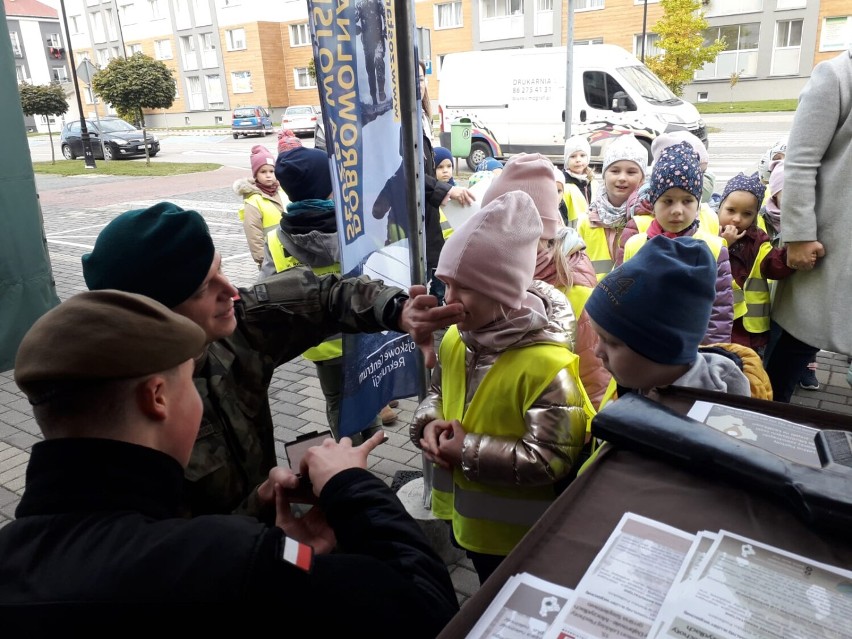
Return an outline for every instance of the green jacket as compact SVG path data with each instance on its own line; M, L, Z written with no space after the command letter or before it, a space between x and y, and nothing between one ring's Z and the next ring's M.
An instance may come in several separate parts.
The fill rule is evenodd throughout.
M185 514L193 516L210 513L235 513L261 516L255 488L267 478L269 470L277 464L273 433L273 424L267 393L275 369L335 333L378 332L384 330L399 330L398 321L402 300L408 299L402 290L365 277L342 279L337 275L316 276L308 267L297 267L271 277L247 289L239 289L240 299L236 302L237 328L233 335L209 345L206 357L195 372L195 384L204 403L202 422L186 472Z

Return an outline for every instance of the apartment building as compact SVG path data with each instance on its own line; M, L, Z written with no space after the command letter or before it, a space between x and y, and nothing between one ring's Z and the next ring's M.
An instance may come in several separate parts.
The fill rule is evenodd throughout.
M176 78L176 99L172 108L146 116L152 126L204 126L229 122L232 108L259 104L271 109L276 122L287 105L320 103L316 86L308 71L312 55L306 0L266 2L259 0L65 0L69 29L68 37L78 62L84 57L103 67L114 57L141 51L169 65ZM683 97L694 102L797 97L815 64L852 44L852 6L848 0L702 0L702 8L708 21L707 41L724 36L727 49L696 73L695 81L686 87ZM433 101L438 97L441 60L448 53L468 50L563 46L568 38L568 0L414 0L418 47L428 66L428 88ZM617 44L639 56L659 53L654 26L663 13L658 0L574 0L573 39L576 46L598 43ZM104 105L98 105L85 83L81 83L85 112L105 114ZM39 4L34 0L4 0L7 6ZM739 73L739 80L732 95L730 74ZM499 73L498 69L472 69L470 73ZM43 0L58 9L60 0ZM49 64L44 73L54 72Z
M73 87L70 81L70 70L57 11L51 7L36 0L3 0L8 31L11 42L13 59L18 83L26 82L39 85L57 82L64 86L70 104L74 99ZM51 129L56 131L59 120L51 116L27 116L24 121L28 131L48 132L48 117Z

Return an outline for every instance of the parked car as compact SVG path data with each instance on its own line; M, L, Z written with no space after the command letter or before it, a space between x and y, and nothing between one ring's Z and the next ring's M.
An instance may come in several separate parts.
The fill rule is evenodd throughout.
M314 132L316 123L321 120L321 111L319 106L305 105L297 105L287 107L281 121L281 126L282 130L291 130L298 136L301 134L308 135Z
M86 125L92 144L92 151L96 158L110 160L126 157L146 155L143 140L143 131L122 119L115 117L104 117L97 120L86 119ZM66 159L73 160L84 155L82 141L80 119L67 123L62 129L60 137L61 152ZM156 137L147 132L146 137L150 157L156 156L160 149L160 142Z
M314 134L314 148L322 150L326 150L326 144L323 121L321 117L318 117L315 125Z
M269 111L261 105L234 108L232 115L232 134L234 139L238 139L241 135L246 136L252 135L265 136L274 132L274 126Z

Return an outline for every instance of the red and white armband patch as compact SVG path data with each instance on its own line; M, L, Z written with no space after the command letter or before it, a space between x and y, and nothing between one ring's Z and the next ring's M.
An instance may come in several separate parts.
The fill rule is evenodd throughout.
M310 572L312 565L314 552L312 547L285 536L282 539L279 547L280 551L280 559L284 561L292 564L306 572Z

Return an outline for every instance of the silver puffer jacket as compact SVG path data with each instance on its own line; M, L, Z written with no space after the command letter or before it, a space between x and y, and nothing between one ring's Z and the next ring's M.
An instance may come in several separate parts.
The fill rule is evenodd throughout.
M563 368L526 412L527 433L520 439L468 433L465 438L462 455L462 471L467 479L490 484L532 486L552 484L571 470L584 443L587 419L578 380ZM550 320L546 327L528 334L512 348L539 343L567 344L573 352L575 339L576 321L568 299L559 291L542 281L536 281L529 290L543 300ZM463 337L465 344L466 391L465 408L469 406L482 381L500 354ZM409 432L412 441L418 448L424 427L433 419L443 419L440 362L432 375L430 390L415 412ZM551 463L558 458L561 463Z

